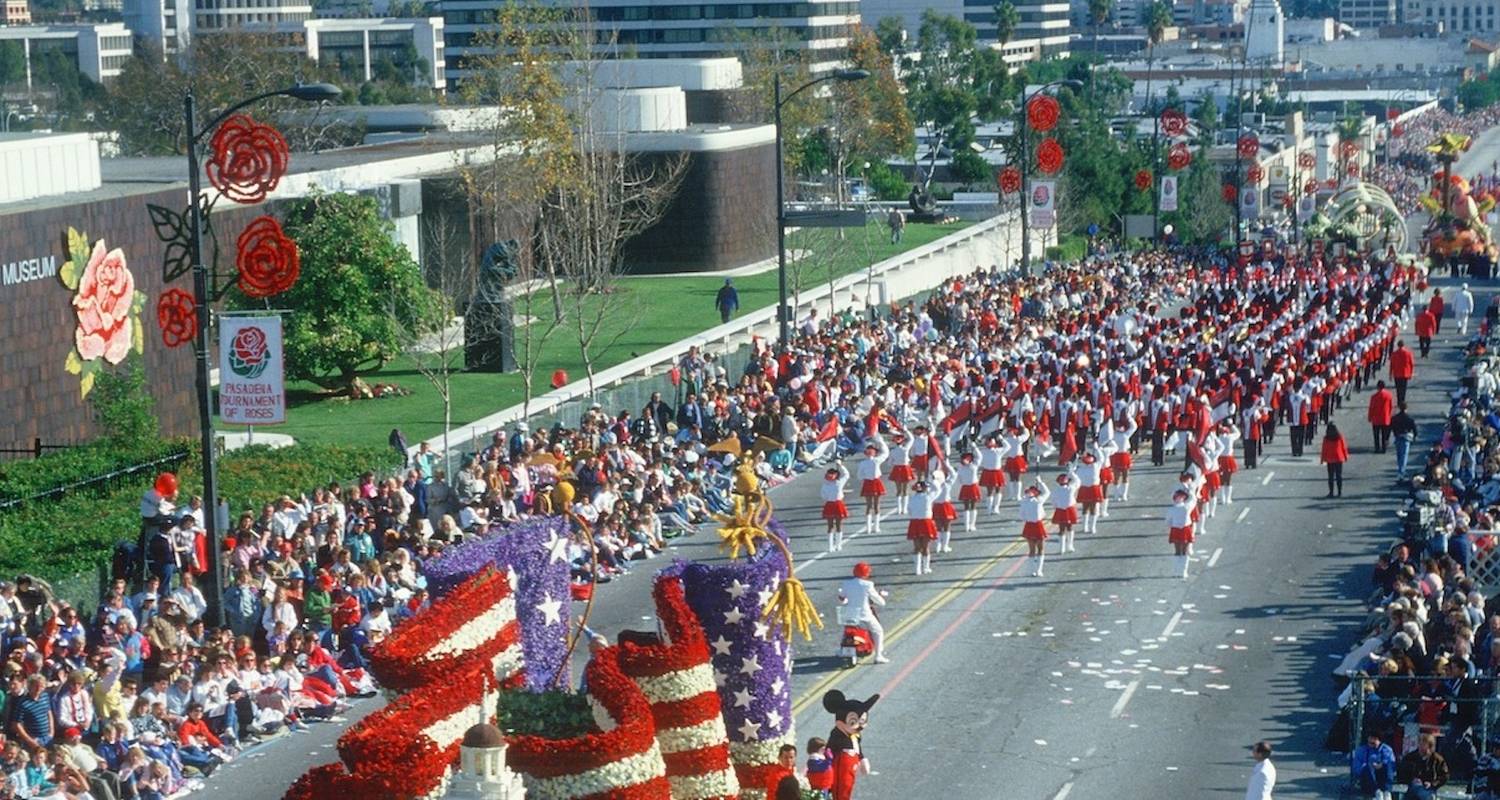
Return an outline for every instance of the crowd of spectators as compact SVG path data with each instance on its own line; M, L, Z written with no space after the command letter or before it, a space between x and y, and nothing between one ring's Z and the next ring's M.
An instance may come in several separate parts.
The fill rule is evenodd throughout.
M1432 176L1439 166L1425 148L1442 133L1451 132L1474 137L1500 123L1500 107L1489 107L1473 112L1459 115L1437 108L1422 114L1400 125L1400 135L1388 138L1385 158L1377 160L1367 172L1368 179L1384 188L1404 214L1411 214L1419 210L1418 199L1432 188ZM1464 175L1472 184L1481 185L1493 182L1500 170L1500 164L1483 165L1472 175Z

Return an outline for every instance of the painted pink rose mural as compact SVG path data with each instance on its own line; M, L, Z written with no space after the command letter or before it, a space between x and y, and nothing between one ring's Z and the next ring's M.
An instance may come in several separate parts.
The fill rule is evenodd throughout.
M75 315L74 348L67 356L65 367L68 372L80 376L82 396L86 397L92 390L96 374L104 364L118 365L134 350L138 355L144 350L144 334L139 318L146 301L145 293L138 291L124 253L120 248L109 249L101 238L90 246L86 235L70 227L67 232L68 259L59 271L60 281L75 294L71 302Z

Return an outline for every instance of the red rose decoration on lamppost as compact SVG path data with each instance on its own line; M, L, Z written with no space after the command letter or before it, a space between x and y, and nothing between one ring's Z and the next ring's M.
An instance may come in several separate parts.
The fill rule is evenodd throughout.
M1259 183L1264 176L1264 169L1258 164L1252 164L1248 169L1246 174L1247 180L1251 183Z
M261 327L249 326L240 329L230 346L229 364L235 375L248 380L254 380L264 373L270 362L267 338Z
M1134 183L1137 189L1141 191L1146 191L1151 187L1153 179L1150 170L1142 169L1136 172L1134 178Z
M1313 194L1317 191L1318 183L1315 179L1310 179L1304 183L1303 193L1309 195Z
M1340 144L1340 154L1346 159L1353 157L1360 150L1357 142L1350 140L1346 140Z
M166 291L159 299L157 306L157 319L162 335L162 340L167 347L176 347L192 342L196 337L198 330L198 322L196 306L192 295L184 290L174 288Z
M1051 175L1057 173L1062 167L1065 155L1063 149L1056 139L1048 137L1038 146L1036 154L1038 169L1045 174Z
M242 292L250 297L263 298L284 292L294 284L299 274L300 259L296 244L284 234L278 222L273 217L263 216L251 222L238 239L236 264L238 271L238 284Z
M1237 199L1238 193L1236 187L1231 184L1226 184L1222 186L1221 195L1223 199L1226 203L1233 203Z
M1237 142L1237 152L1240 158L1254 158L1258 156L1260 145L1258 138L1254 133L1242 135Z
M1171 146L1168 151L1167 160L1168 167L1173 170L1180 170L1186 168L1191 164L1192 158L1191 150L1187 144L1179 142Z
M1168 108L1161 112L1159 120L1162 132L1169 137L1176 137L1186 132L1187 126L1187 118L1182 110L1175 108Z
M1033 131L1046 132L1052 130L1056 125L1060 116L1060 105L1054 97L1042 94L1035 97L1028 102L1026 111L1028 124Z
M1300 169L1313 169L1316 163L1314 153L1305 151L1298 154L1297 159L1297 164Z
M204 168L209 182L225 196L236 203L249 204L261 202L276 187L288 168L289 150L286 140L274 127L259 123L247 115L235 115L226 120L215 133L211 141L209 157Z
M1346 164L1345 171L1349 177L1359 177L1361 170L1360 164L1356 161L1351 161Z
M1022 177L1019 169L1013 165L1008 165L1001 170L997 178L997 182L1001 191L1006 194L1014 194L1020 191L1022 184Z

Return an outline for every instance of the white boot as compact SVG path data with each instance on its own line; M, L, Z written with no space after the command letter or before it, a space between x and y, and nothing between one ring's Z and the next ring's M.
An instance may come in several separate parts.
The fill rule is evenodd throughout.
M923 570L924 574L928 574L932 573L931 558L930 552L923 556Z
M914 560L915 574L919 576L923 574L923 559L921 553L914 553Z
M874 516L874 533L881 533L881 515L877 512Z
M1226 499L1225 500L1226 504L1233 504L1233 486L1232 485L1224 487Z
M1129 498L1129 483L1127 482L1121 485L1121 490L1119 499L1123 502L1128 502Z
M1099 503L1099 512L1097 516L1106 517L1109 515L1108 510L1109 498L1107 497Z
M827 533L828 539L828 552L834 552L838 551L837 536L835 532L831 531Z
M1176 556L1179 571L1181 578L1186 579L1188 578L1188 567L1189 561L1188 556Z
M836 550L842 551L844 544L844 533L841 527L835 532L836 538Z
M1062 554L1067 552L1067 538L1069 533L1065 531L1060 531L1057 539L1059 546L1058 554Z
M875 515L867 513L865 517L865 523L863 532L867 534L871 533L875 529L874 524Z
M1037 557L1035 576L1040 577L1044 577L1043 570L1045 559L1045 550Z
M1028 558L1031 564L1031 569L1030 576L1035 577L1039 574L1039 565L1036 557L1033 556Z
M1075 539L1076 541L1076 535L1074 531L1069 531L1066 535L1066 541L1065 552L1076 552Z
M945 553L952 552L951 543L951 530L944 530L940 532L939 544L940 543L939 551Z

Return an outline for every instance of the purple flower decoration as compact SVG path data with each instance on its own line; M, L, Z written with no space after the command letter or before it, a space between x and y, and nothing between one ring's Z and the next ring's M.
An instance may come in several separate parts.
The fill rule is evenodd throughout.
M488 567L513 570L517 577L516 593L517 615L521 628L527 687L534 691L543 691L551 687L558 672L562 672L561 683L568 684L568 666L563 660L571 617L570 568L566 553L567 523L560 518L531 518L446 550L422 567L433 598L441 598L471 576Z
M774 742L790 734L793 722L791 710L789 645L779 628L760 616L788 568L778 548L764 545L749 559L718 565L677 561L660 574L682 578L687 602L700 620L711 648L711 658L732 750L744 750L736 744ZM772 519L767 528L785 541L786 532L779 522Z

